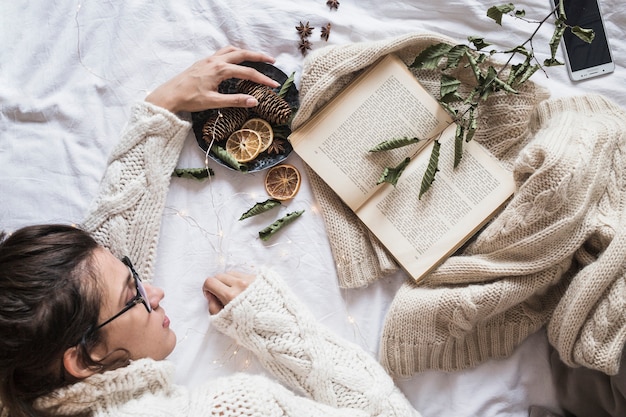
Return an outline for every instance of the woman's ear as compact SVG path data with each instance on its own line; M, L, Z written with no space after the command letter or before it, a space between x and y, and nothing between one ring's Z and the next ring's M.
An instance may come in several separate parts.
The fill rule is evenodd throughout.
M63 358L63 364L66 371L76 379L81 380L86 378L96 373L96 371L90 368L84 364L80 353L77 346L68 348L64 353Z

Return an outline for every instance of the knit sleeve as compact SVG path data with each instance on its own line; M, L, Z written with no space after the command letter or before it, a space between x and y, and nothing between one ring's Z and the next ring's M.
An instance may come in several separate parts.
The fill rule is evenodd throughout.
M357 346L338 337L322 326L301 303L271 271L263 270L247 290L226 306L223 311L213 317L213 324L222 332L232 337L239 343L253 352L266 369L288 386L305 393L314 400L338 408L348 408L362 410L369 416L415 416L419 415L374 358Z
M108 165L100 185L99 192L89 213L83 224L83 228L91 233L100 244L108 248L117 256L127 255L131 258L141 276L148 280L152 277L153 265L160 227L161 217L171 176L190 128L191 124L179 118L171 112L146 102L141 102L132 107L130 118L122 134L122 138L109 157Z

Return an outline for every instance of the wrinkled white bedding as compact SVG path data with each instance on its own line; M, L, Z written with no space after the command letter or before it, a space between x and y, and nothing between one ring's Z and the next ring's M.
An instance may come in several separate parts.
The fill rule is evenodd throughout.
M535 27L505 18L503 30L484 15L488 7L498 3L491 0L453 0L445 2L389 0L341 0L338 10L330 10L324 0L177 0L42 1L14 0L0 6L0 228L9 231L28 224L47 222L77 223L82 219L96 191L109 154L128 115L131 102L142 99L151 88L226 44L264 51L278 58L276 65L288 74L295 72L297 82L303 62L295 26L304 21L315 27L311 40L313 49L321 48L320 27L332 23L328 45L373 40L414 31L435 31L464 42L467 35L479 35L501 47L514 46L524 40ZM337 287L336 270L320 214L306 179L297 197L278 211L240 222L237 217L254 204L267 198L263 186L264 173L242 175L212 163L216 175L210 180L173 179L164 216L155 281L167 290L163 304L180 339L171 359L179 365L177 377L182 384L195 384L212 377L239 371L262 372L249 354L211 328L200 286L205 276L227 268L253 269L263 264L273 264L324 324L376 355L385 312L404 276L399 272L364 289L342 290ZM456 373L427 372L397 382L423 416L527 416L529 405L538 404L558 411L550 378L546 336L541 332L532 336L508 359L488 362L474 369ZM533 80L547 87L553 96L601 93L626 108L626 5L620 0L603 0L602 4L617 70L613 75L572 84L563 66L535 74ZM279 216L303 208L303 216L267 243L259 240L256 233ZM190 134L178 166L203 167L204 156ZM549 11L549 0L525 0L514 3L531 18L542 19ZM534 44L541 61L548 56L545 46L553 28L544 27ZM303 168L299 158L293 153L287 161Z

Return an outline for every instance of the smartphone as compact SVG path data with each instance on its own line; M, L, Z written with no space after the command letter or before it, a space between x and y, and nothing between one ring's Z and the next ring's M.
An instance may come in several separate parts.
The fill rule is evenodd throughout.
M566 23L570 25L593 30L596 35L591 43L587 43L580 39L569 30L565 31L562 39L569 76L574 82L614 72L615 67L603 22L600 6L598 0L552 0L557 7L559 2L563 1L566 15Z

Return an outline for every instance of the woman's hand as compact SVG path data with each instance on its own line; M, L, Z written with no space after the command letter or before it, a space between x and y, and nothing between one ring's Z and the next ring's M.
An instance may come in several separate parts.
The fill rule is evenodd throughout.
M229 46L217 51L214 55L198 61L181 73L158 87L147 96L145 100L173 112L186 111L192 112L215 108L232 107L253 107L258 104L254 97L244 94L222 94L218 92L218 87L221 82L230 78L236 78L249 80L275 88L280 84L251 67L237 65L244 61L262 62L273 63L274 59L267 55L260 53Z
M203 292L209 303L209 313L215 314L222 310L226 305L246 289L254 280L257 276L235 271L222 273L206 279L203 285Z

